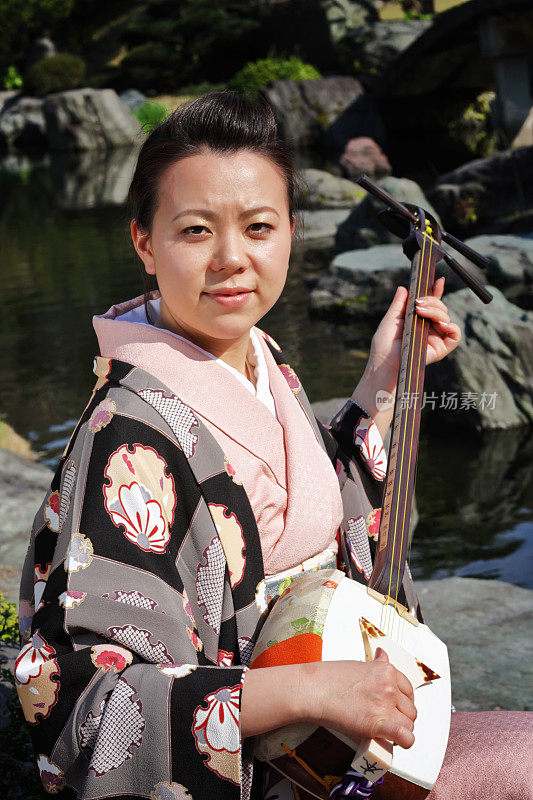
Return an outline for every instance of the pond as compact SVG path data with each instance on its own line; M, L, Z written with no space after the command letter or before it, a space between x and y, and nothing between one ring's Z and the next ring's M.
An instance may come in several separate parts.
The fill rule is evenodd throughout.
M0 168L0 213L2 304L0 327L0 414L23 436L30 439L43 462L54 468L95 382L91 367L97 344L91 322L92 315L104 312L111 304L136 296L142 292L141 274L129 237L128 217L123 203L136 154L117 150L109 154L85 154L82 158L52 157L39 164L8 158ZM480 435L449 426L443 429L431 419L431 412L423 418L416 492L419 520L413 543L411 565L415 577L436 578L451 575L494 578L533 588L533 431L524 428ZM349 396L363 370L372 332L365 324L349 329L309 318L305 277L325 266L330 251L311 250L302 244L295 247L285 293L261 326L280 342L312 401Z

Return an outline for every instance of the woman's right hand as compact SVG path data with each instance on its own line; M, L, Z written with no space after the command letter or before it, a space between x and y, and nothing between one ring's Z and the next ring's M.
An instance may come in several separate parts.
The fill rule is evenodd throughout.
M324 662L300 665L301 673L300 687L302 707L308 709L305 719L342 733L353 740L383 738L408 749L414 742L413 727L417 714L414 702L413 688L409 680L389 662L385 651L378 649L375 660L371 662L343 661Z
M338 661L291 665L248 670L245 676L241 708L241 734L243 738L261 733L296 722L311 722L340 732L355 741L365 738L384 738L407 749L414 743L413 728L416 712L411 684L405 676L389 663L385 651L379 650L373 662Z

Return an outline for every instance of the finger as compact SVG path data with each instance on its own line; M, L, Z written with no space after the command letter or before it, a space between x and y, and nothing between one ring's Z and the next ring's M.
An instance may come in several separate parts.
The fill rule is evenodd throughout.
M447 310L443 310L439 308L431 308L423 307L416 309L418 315L422 317L432 323L439 322L443 322L447 323L451 321Z
M383 648L377 647L375 653L374 660L377 661L381 661L388 662L389 660L387 653L382 649Z
M400 694L397 701L396 707L400 712L414 723L414 722L417 717L417 711L416 707L412 701L404 695Z
M377 720L372 733L371 738L384 738L407 749L414 743L414 735L412 731L412 723L397 713L391 717Z
M438 321L435 323L443 334L444 332L444 338L449 339L456 344L460 343L461 337L461 330L457 324L449 322L442 321Z
M442 297L444 289L445 282L445 278L446 277L442 276L437 279L433 285L432 290L432 295L438 298Z
M414 692L413 687L411 683L408 679L401 671L397 670L396 677L397 685L401 693L412 703L414 702Z
M402 318L404 317L404 313L409 293L405 287L398 286L391 303L384 317Z
M415 309L439 309L446 312L449 310L446 305L441 299L430 296L422 296L415 299Z

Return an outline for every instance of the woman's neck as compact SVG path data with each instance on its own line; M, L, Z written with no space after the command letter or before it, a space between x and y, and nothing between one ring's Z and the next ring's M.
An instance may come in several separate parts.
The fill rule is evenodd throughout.
M232 367L243 375L255 385L255 374L253 366L249 362L249 354L254 351L249 332L236 340L220 340L194 334L184 329L172 319L166 320L162 312L154 325L159 328L168 330L181 336Z

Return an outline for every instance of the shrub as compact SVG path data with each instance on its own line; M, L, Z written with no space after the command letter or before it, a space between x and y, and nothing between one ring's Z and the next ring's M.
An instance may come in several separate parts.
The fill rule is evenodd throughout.
M252 99L256 99L260 88L276 80L286 79L299 80L311 80L320 78L321 76L317 69L313 66L304 62L293 55L290 59L269 58L247 63L229 82L229 87Z
M13 90L20 89L23 85L23 80L19 72L15 66L11 65L7 69L4 76L3 83L3 89L8 90Z
M19 636L18 631L18 619L16 609L16 604L5 599L3 594L0 592L0 640L10 644L17 644Z
M78 56L66 53L62 53L41 59L29 68L24 79L25 92L32 95L43 96L51 93L65 91L79 87L84 80L86 69L85 62Z
M147 134L164 121L168 115L167 108L162 104L158 102L148 100L134 112L134 113L143 129Z

